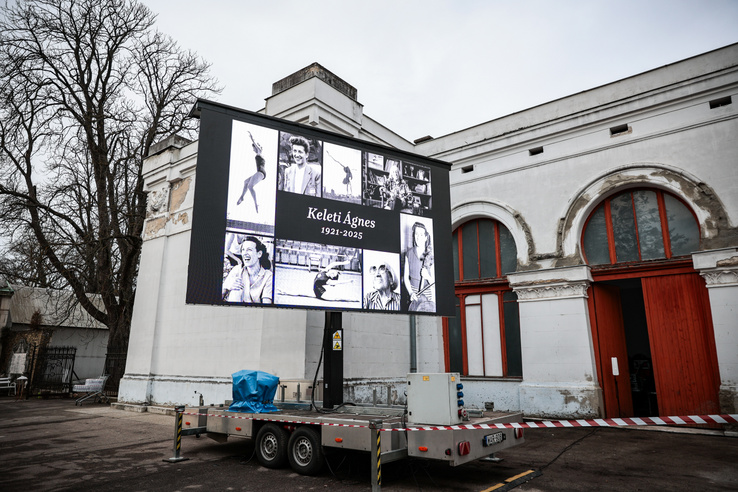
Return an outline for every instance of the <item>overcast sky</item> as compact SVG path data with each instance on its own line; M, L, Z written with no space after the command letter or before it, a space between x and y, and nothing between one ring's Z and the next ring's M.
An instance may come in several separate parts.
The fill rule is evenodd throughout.
M158 14L158 28L212 63L212 73L225 88L218 102L252 111L262 110L273 83L316 61L356 88L365 114L409 140L428 135L436 137L738 42L738 0L342 0L141 0Z

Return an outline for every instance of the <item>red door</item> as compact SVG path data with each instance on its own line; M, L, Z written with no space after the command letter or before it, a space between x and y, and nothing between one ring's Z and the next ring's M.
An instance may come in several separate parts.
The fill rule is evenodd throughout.
M592 287L591 296L594 305L590 305L591 313L593 312L593 332L595 336L596 358L598 365L598 377L602 387L606 414L608 418L633 416L632 398L627 350L619 287L594 283ZM612 358L616 358L619 371L619 375L614 377Z
M641 278L642 282L659 410L661 416L700 415L719 413L719 387L720 383L708 295L704 280L696 273Z

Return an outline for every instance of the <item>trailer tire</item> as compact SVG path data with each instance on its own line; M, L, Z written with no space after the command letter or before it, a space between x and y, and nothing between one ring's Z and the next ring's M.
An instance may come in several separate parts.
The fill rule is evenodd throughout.
M279 468L284 466L287 460L288 438L287 432L276 424L269 423L262 426L258 431L255 444L257 459L260 464L267 468Z
M320 472L324 465L325 461L320 435L316 430L306 426L302 426L295 430L289 440L288 450L288 456L289 462L293 470L302 475L315 475Z

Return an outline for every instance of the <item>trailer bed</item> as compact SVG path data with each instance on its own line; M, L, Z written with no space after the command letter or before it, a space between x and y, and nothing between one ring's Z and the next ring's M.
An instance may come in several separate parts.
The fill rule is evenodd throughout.
M408 424L403 415L404 407L355 406L333 411L320 412L303 408L286 408L274 413L249 413L228 411L226 407L187 408L184 413L189 417L183 423L184 434L205 434L216 441L223 442L230 437L254 439L262 426L271 422L290 432L305 426L313 428L320 435L320 443L323 447L371 452L377 429L385 429L380 434L380 453L384 463L409 456L444 461L454 466L478 459L523 442L522 429L499 429L467 428L472 425L523 422L521 413L487 412L455 426L433 426L429 424Z

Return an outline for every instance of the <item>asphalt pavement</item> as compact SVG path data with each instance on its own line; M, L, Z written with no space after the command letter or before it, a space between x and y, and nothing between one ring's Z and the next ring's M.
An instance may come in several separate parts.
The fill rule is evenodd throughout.
M332 453L328 458L328 467L317 477L300 476L288 468L276 470L261 468L253 455L254 447L250 441L235 439L220 443L206 437L184 436L179 454L187 460L174 463L174 416L148 412L141 413L119 410L103 403L87 403L77 407L72 399L40 399L20 400L3 396L0 400L0 491L145 491L226 490L262 491L371 490L369 459L368 453ZM499 453L500 463L480 461L453 468L437 462L409 458L382 466L382 491L486 491L502 484L517 491L626 491L738 490L738 438L726 436L723 432L674 428L657 430L638 428L558 428L526 430L524 444Z

